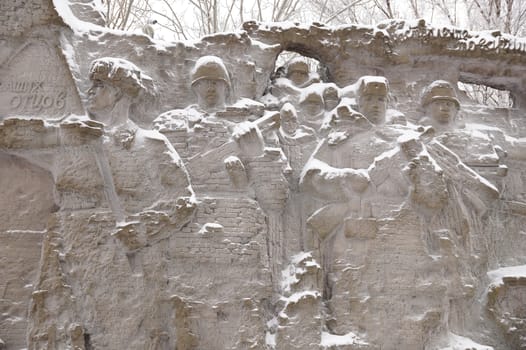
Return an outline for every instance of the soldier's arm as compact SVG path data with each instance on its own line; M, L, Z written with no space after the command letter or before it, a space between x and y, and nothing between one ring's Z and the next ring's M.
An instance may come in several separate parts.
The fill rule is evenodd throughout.
M196 205L196 201L194 192L192 188L189 175L180 157L164 135L154 131L147 131L148 135L146 138L148 145L146 147L156 151L152 158L153 164L150 163L154 171L158 172L158 179L160 186L159 191L160 195L157 201L147 210L156 210L165 214L170 218L172 222L181 223L189 218L195 209Z
M342 200L349 199L355 193L361 193L366 189L370 181L369 177L366 171L361 169L358 170L350 168L336 168L331 166L326 163L315 158L311 158L304 168L300 178L300 186L304 192L308 192L319 198L334 200Z

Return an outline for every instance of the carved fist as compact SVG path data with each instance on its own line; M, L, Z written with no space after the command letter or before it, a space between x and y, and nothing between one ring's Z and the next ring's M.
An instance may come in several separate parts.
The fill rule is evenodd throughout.
M185 225L190 220L194 213L197 207L197 205L194 199L190 197L179 197L176 201L176 208L175 212L176 216L176 224L180 226Z
M442 170L434 168L436 167L427 156L424 155L413 159L408 163L407 172L413 184L411 198L417 203L431 209L440 209L447 203L448 197L448 190L444 179Z
M246 187L248 183L248 179L246 173L245 168L243 164L239 158L234 156L230 156L224 160L225 167L229 176L231 181L236 188L242 188Z
M344 175L344 188L348 188L350 186L355 192L361 193L365 191L370 183L370 179L368 175L365 171L360 171L352 169L347 169Z
M130 250L134 250L139 248L145 245L146 241L144 237L141 233L141 224L138 222L127 222L126 224L120 225L116 227L116 231L112 233L112 236L116 237L124 246Z
M233 135L234 140L237 142L243 154L250 157L254 157L258 156L262 154L264 150L264 146L263 139L261 133L256 125L250 122L244 122L237 125L234 130Z

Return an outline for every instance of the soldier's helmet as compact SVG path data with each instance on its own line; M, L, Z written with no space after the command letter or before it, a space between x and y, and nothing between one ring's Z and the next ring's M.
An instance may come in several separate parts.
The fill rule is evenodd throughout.
M442 80L435 81L425 88L422 96L421 103L422 107L426 108L425 107L434 101L439 100L445 100L450 101L455 103L457 108L460 108L460 103L457 97L456 91L452 84L446 81Z
M310 73L309 72L309 67L307 63L303 60L298 58L291 61L287 66L287 76L294 72L298 72L306 74Z
M121 89L125 93L133 97L137 96L142 91L149 93L152 93L155 88L152 79L136 66L132 63L123 59L110 57L105 57L94 60L91 64L89 71L89 79L93 81L98 80L108 82L114 86Z
M191 86L203 79L217 80L221 80L225 82L228 88L230 88L231 84L228 72L223 62L219 57L215 56L204 56L198 59L191 73Z
M386 78L381 76L363 76L361 80L358 90L358 96L373 95L383 96L387 97L389 93L389 86L388 82Z
M307 88L303 91L302 92L299 98L299 104L302 105L307 103L316 104L323 106L324 102L323 98L319 91L312 89Z
M323 97L337 100L338 99L340 98L340 94L336 86L334 86L331 84L332 85L328 85L323 91Z

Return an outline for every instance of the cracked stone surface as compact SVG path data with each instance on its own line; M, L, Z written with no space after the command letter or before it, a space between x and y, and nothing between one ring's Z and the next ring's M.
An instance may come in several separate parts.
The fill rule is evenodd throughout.
M210 35L194 42L161 42L139 34L126 34L103 27L103 19L90 0L7 0L0 3L0 350L75 349L200 350L247 349L348 349L505 350L526 349L526 102L526 39L498 32L481 32L434 26L423 21L392 20L373 26L246 22L238 32ZM469 83L510 91L513 107L491 107L470 98ZM285 67L275 63L285 49L300 54ZM307 58L317 61L317 69L307 63Z

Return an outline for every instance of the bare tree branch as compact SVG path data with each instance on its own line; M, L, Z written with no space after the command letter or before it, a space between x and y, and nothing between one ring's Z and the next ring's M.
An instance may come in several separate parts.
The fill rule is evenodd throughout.
M347 5L330 16L329 17L326 21L325 19L325 23L329 23L330 22L336 18L342 13L352 7L361 2L361 0L355 0L355 1Z

